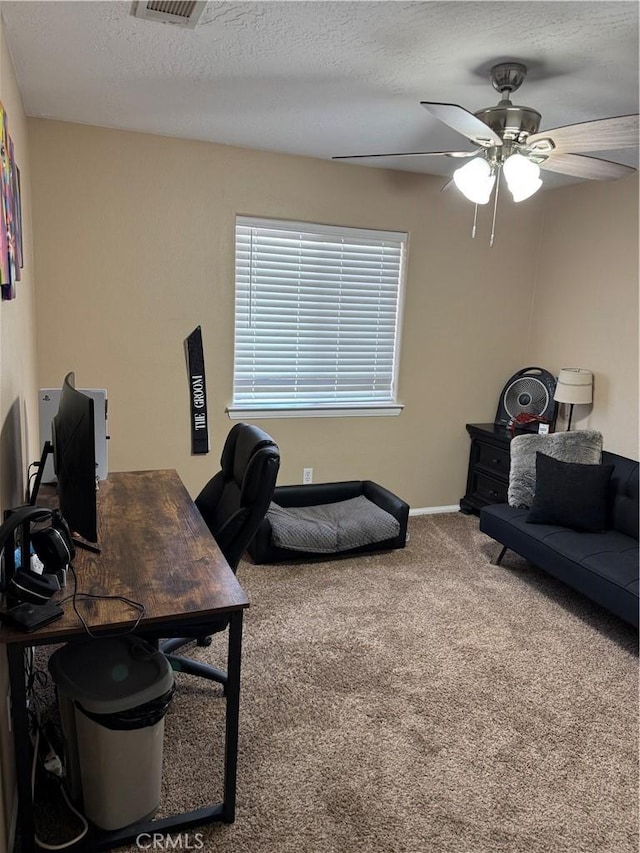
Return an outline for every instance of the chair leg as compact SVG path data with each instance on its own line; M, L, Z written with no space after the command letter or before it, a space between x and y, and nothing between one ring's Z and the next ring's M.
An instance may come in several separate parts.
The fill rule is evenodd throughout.
M162 640L160 644L160 650L166 653L172 652L190 643L195 641L198 647L209 647L212 642L211 636L202 636L197 638L175 638Z
M166 657L174 671L197 676L220 683L223 687L223 692L226 697L227 674L216 667L185 657L175 655L171 653L196 640L198 646L206 647L211 644L211 637L196 638L174 638L163 640L159 643L159 649Z
M498 555L492 563L494 565L495 565L499 566L505 554L508 549L507 546L503 546L503 547Z
M227 674L213 666L196 661L191 659L169 654L164 654L174 671L202 677L219 683L223 686L226 694Z
M194 641L194 638L173 638L171 639L166 639L161 641L159 647L162 652L168 655L170 653Z

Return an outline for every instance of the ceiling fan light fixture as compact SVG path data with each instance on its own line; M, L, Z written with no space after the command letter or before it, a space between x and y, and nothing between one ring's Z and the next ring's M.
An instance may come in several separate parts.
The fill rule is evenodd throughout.
M484 158L476 158L455 171L453 175L454 183L467 199L477 204L483 205L488 203L495 183L495 176L492 172L490 164Z
M540 169L538 165L517 152L506 159L502 167L506 182L515 202L520 202L530 197L541 188Z
M472 112L460 105L446 102L421 101L421 106L434 118L472 143L476 150L402 152L389 154L354 155L332 159L357 159L393 157L423 157L473 158L455 172L443 189L454 183L464 196L475 204L471 237L475 236L479 213L478 206L487 204L493 198L493 215L489 245L493 246L502 171L514 201L520 202L529 198L542 188L540 169L584 180L615 180L637 170L632 166L592 156L584 156L584 152L603 151L638 147L639 117L637 113L579 122L539 131L542 119L541 113L529 106L513 104L510 96L524 83L528 69L523 63L510 60L493 65L489 80L501 96L498 104ZM145 0L145 2L170 2L174 0Z

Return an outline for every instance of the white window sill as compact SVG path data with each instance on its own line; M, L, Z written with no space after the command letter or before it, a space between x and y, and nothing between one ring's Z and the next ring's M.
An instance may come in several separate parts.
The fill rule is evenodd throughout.
M242 420L280 418L305 418L328 417L338 418L351 417L364 417L397 416L402 412L404 405L397 403L371 405L370 404L359 406L355 405L335 406L288 407L268 408L227 407L226 411L231 420Z

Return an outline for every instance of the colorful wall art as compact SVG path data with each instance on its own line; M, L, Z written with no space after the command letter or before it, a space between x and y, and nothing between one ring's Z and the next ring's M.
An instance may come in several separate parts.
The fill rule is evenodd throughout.
M7 113L0 101L0 276L0 286L2 299L13 299L15 295L15 283L21 279L20 271L23 266L22 221L20 190L20 173L15 161L13 143L9 135Z

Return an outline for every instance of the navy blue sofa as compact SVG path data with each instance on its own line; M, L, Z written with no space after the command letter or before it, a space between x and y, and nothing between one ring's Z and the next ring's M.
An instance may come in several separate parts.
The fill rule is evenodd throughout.
M610 489L609 528L603 533L582 532L555 525L526 523L529 510L502 504L483 507L480 513L480 530L504 546L496 561L498 565L508 548L601 605L619 617L637 627L639 623L639 485L638 462L615 454L603 451L602 463L614 465Z

